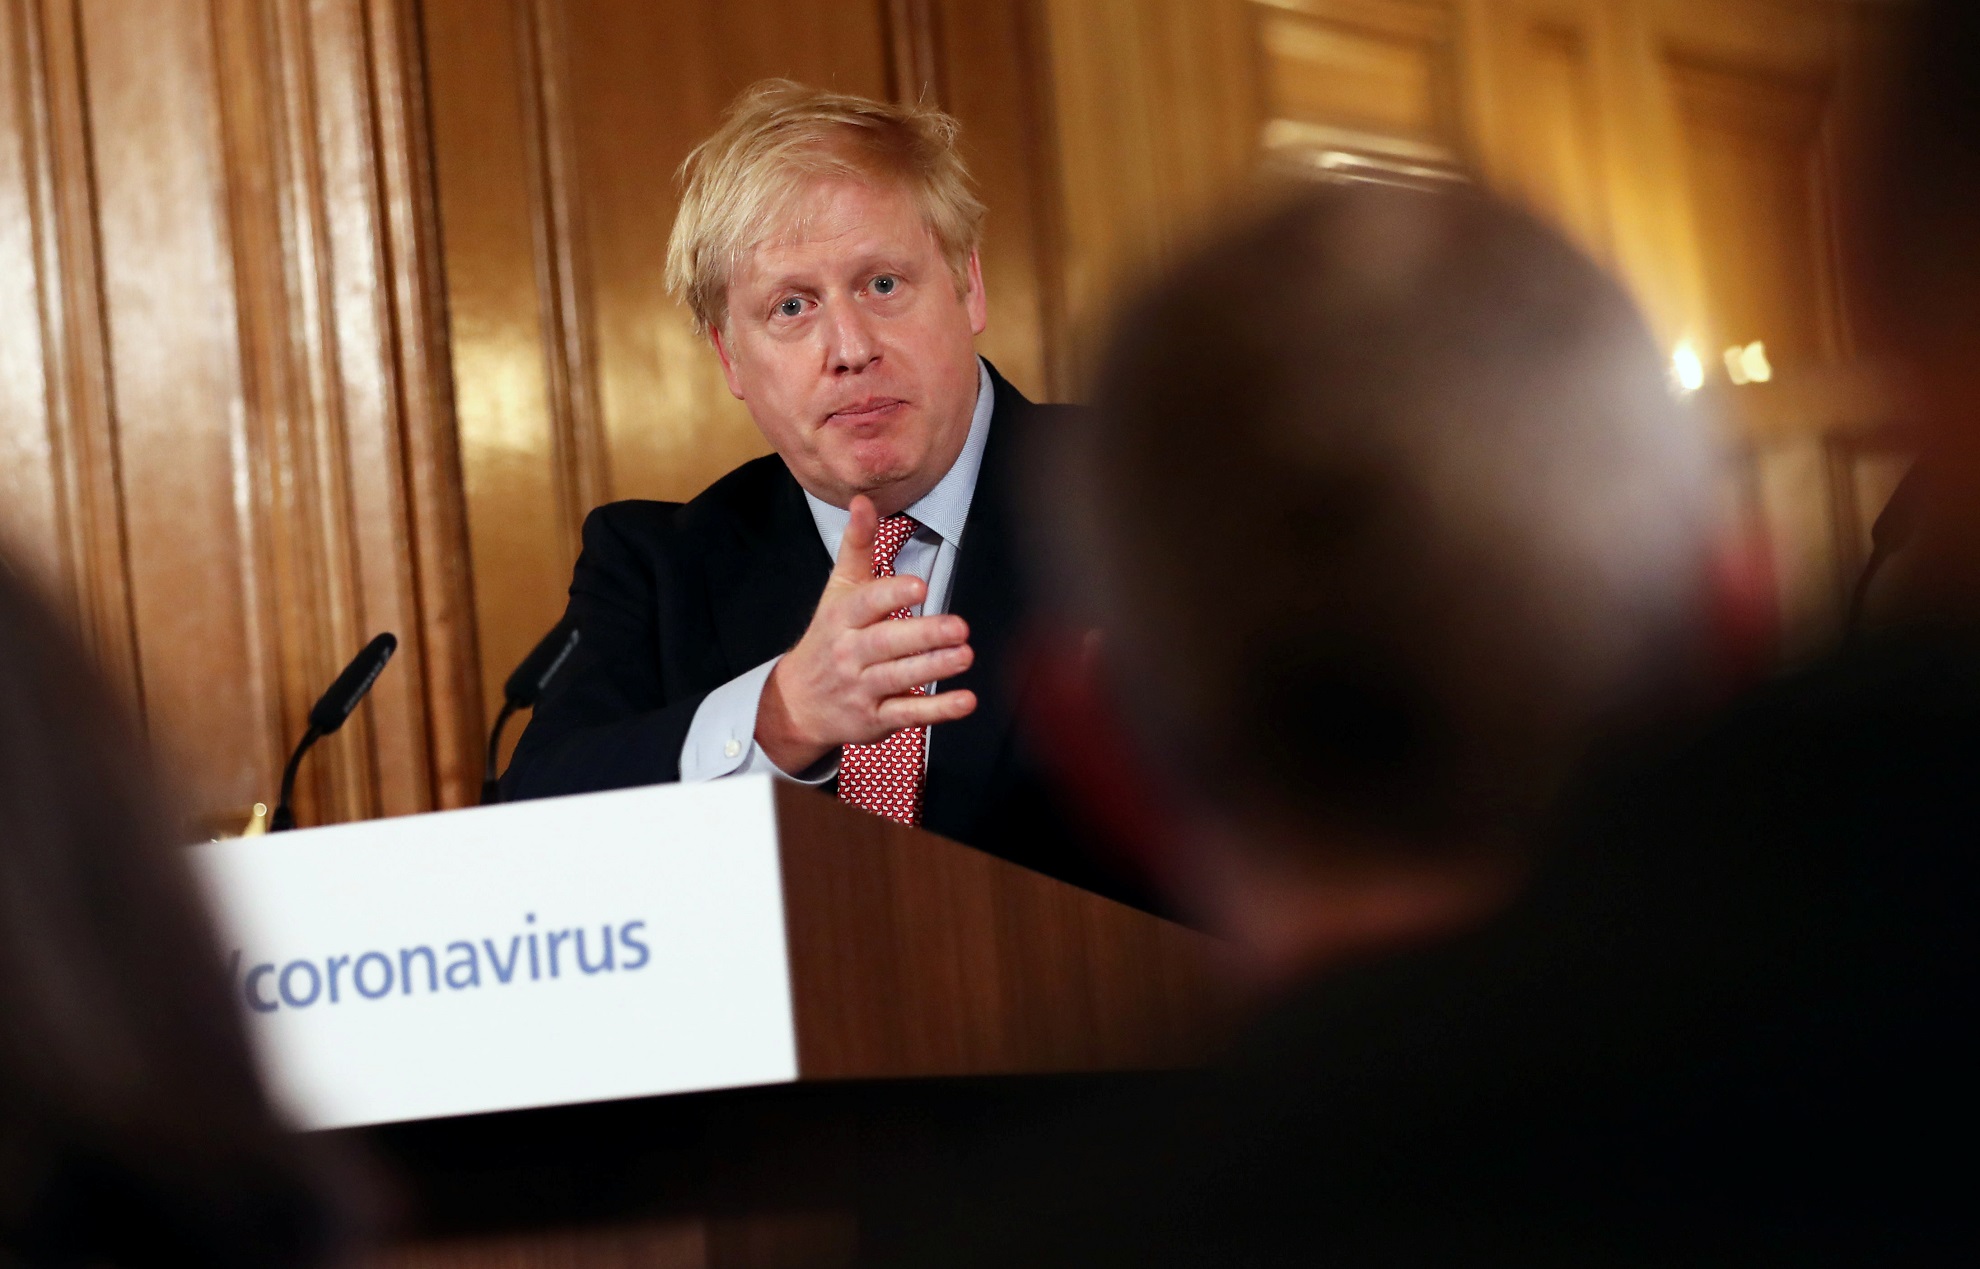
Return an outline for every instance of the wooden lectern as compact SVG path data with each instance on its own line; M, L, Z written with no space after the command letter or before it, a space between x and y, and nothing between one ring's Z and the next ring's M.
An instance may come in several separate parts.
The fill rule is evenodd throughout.
M779 783L774 793L799 1074L792 1084L392 1124L333 1133L379 1164L399 1193L403 1239L376 1263L418 1269L644 1266L755 1269L852 1264L861 1253L861 1219L935 1161L1082 1100L1106 1082L1145 1080L1199 1063L1223 1032L1230 994L1221 983L1211 939L936 836L863 815L813 791Z

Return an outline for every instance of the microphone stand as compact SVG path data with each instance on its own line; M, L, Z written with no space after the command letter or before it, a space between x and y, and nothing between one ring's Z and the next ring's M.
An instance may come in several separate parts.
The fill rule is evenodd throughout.
M498 770L500 742L506 724L519 708L513 700L507 700L503 705L493 725L488 742L480 801L480 805L492 805L501 801Z
M269 821L268 832L290 831L295 826L292 805L294 786L301 761L310 748L323 734L315 725L311 725L288 760L281 782L279 799Z

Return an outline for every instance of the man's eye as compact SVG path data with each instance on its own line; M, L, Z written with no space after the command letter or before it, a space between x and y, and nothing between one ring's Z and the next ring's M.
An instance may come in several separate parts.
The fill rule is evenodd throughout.
M775 311L778 315L788 318L794 318L802 315L804 310L802 298L792 297L783 300L776 305Z
M894 293L898 285L898 279L891 275L881 275L872 280L871 288L876 294L887 295Z

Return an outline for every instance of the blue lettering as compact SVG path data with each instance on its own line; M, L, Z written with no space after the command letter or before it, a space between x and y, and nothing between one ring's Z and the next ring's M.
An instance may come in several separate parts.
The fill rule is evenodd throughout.
M429 991L438 992L438 970L435 956L431 948L423 945L415 947L402 949L400 953L400 973L402 992L409 995L413 988L413 978L411 963L416 956L424 956L429 980Z
M321 977L315 965L308 960L294 960L284 967L278 978L278 988L282 1001L293 1008L303 1008L313 1004L322 991ZM291 980L298 970L306 971L311 981L311 988L306 997L299 997L291 988Z
M368 999L377 999L389 993L393 984L394 972L391 960L382 953L372 951L364 954L358 958L353 968L353 980L359 992ZM367 986L363 971L368 964L375 961L380 965L383 973L383 982L375 991Z
M450 953L460 950L461 957L450 962L445 971L446 982L451 989L478 988L480 981L475 945L462 940L448 944L447 949ZM463 969L467 972L464 978L458 974Z
M483 943L499 983L506 984L510 982L515 971L520 952L521 936L512 936L510 956L506 965L496 952L493 942L484 938Z
M647 923L642 920L635 920L624 923L619 932L619 940L629 948L638 950L639 956L637 961L628 959L622 967L628 971L638 969L647 964L650 959L650 951L644 942L634 938L632 932L636 929L642 929Z
M279 1006L276 1001L263 999L257 988L257 984L260 979L275 972L275 965L267 963L256 965L245 978L244 991L247 1004L257 1012L266 1013L276 1011Z
M507 985L518 977L524 942L528 943L531 980L544 978L542 956L547 948L549 979L560 979L574 954L577 970L588 976L617 970L634 971L647 966L654 959L645 932L649 922L634 918L615 928L609 924L595 926L601 946L594 962L585 927L529 931L511 936L505 958L492 939L458 940L446 944L444 974L433 945L417 945L398 949L396 967L391 953L371 950L356 957L335 954L318 961L304 959L254 964L242 978L240 972L245 956L241 949L232 949L227 972L250 1009L259 1013L308 1008L327 995L329 1003L339 1003L344 971L348 968L350 983L364 998L376 1000L391 994L395 985L407 996L415 994L416 966L424 959L428 994L438 994L443 976L448 989L463 990L482 986L481 957L484 953L498 983ZM537 914L529 912L525 919L533 924ZM272 978L273 995L263 980Z
M594 965L586 958L584 932L582 928L575 931L577 960L582 971L587 975L613 970L614 960L612 929L608 924L601 927L603 954L600 964Z

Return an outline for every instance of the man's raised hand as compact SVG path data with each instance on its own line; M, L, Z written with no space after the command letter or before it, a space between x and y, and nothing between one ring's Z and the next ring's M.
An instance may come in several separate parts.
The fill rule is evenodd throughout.
M862 495L854 497L835 564L806 633L773 669L760 699L755 741L781 770L795 774L811 767L843 744L875 742L900 729L960 719L974 710L977 697L967 690L913 696L912 688L961 674L973 661L966 622L952 614L891 620L892 612L923 602L927 585L913 576L874 578L872 560L879 517L871 501Z

